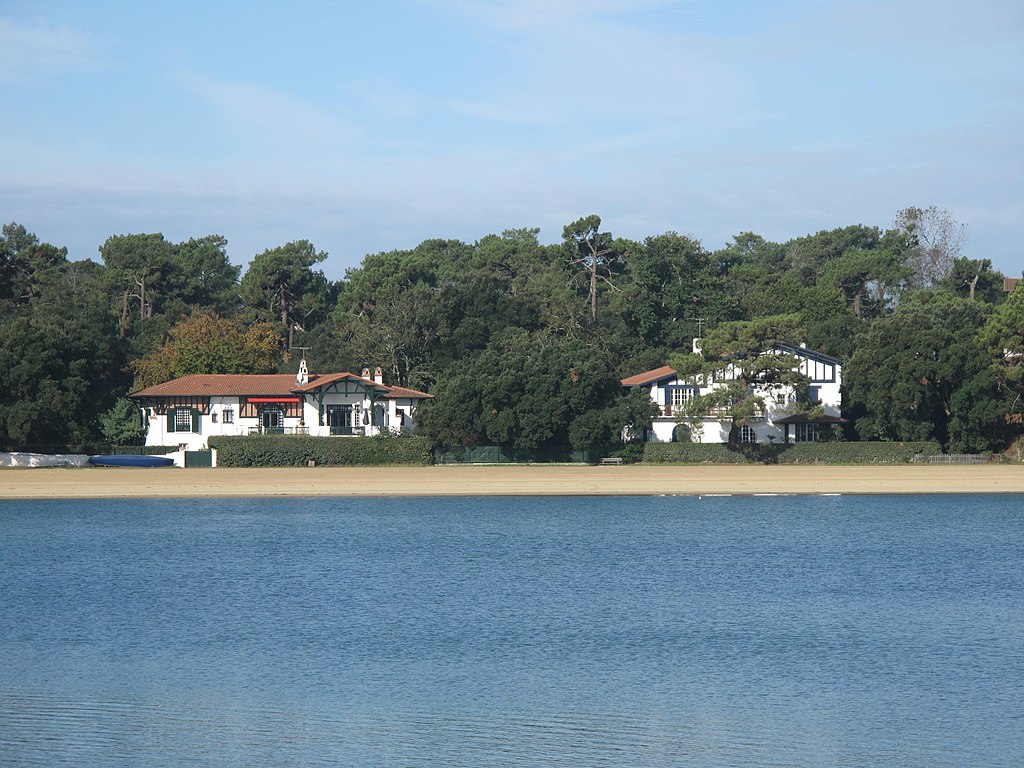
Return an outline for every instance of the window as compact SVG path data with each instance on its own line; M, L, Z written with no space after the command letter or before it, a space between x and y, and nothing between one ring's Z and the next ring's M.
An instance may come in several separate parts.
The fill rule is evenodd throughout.
M688 387L684 388L680 387L670 389L670 405L677 407L692 402L694 399L694 389Z
M200 428L201 418L199 412L193 408L183 407L169 408L167 414L167 432L175 433L179 432L184 433L200 433Z
M792 405L798 402L797 393L791 389L785 389L781 390L776 390L771 396L774 401L775 405L780 406Z
M192 413L187 409L177 409L175 412L175 432L184 432L191 431L192 419Z
M747 444L756 443L756 433L753 427L745 425L740 428L740 443Z
M217 423L218 421L218 415L216 411L211 411L210 415L211 421L211 423Z
M222 411L222 422L225 424L230 424L234 423L234 409L230 408L224 408Z
M678 386L674 385L666 387L666 393L665 406L663 409L667 415L670 415L685 405L692 402L695 398L697 394L697 388L692 386Z
M795 442L816 442L818 439L818 424L798 423L794 424Z
M268 406L261 410L260 418L262 427L264 432L270 434L284 434L284 412L279 406Z

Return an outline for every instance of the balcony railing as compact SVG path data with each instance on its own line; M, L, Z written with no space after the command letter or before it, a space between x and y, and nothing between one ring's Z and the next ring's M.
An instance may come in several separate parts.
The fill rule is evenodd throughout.
M270 427L259 425L261 426L253 426L249 427L249 435L265 434L270 435L309 435L309 427L305 426L285 427Z
M332 436L364 436L366 431L365 427L337 426L329 426L329 434Z
M716 418L731 418L730 406L717 406L708 409L705 413L705 417ZM660 405L660 415L667 417L674 416L682 407L676 406L675 412L672 405ZM762 410L758 410L749 418L753 421L761 421L765 420L765 414Z

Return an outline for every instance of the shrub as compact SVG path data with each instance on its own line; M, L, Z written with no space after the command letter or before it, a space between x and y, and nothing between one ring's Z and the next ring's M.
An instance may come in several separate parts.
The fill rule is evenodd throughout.
M355 437L351 438L280 435L255 435L251 436L211 436L208 442L210 448L216 449L218 467L256 467L307 466L310 461L326 466L426 465L432 463L432 442L422 437Z
M610 457L622 458L625 463L630 464L642 462L644 459L646 444L638 441L633 441L626 444L620 448L609 453Z
M26 447L25 452L45 454L124 455L161 455L174 452L180 449L178 445L163 446L121 445L98 443L61 444L57 445L36 445Z
M593 451L574 450L571 446L545 446L527 450L518 450L509 446L485 445L455 447L447 450L439 448L435 453L435 464L492 464L513 463L517 464L536 463L573 463L596 462L599 454Z
M723 444L675 443L648 443L645 447L643 460L648 463L709 463L816 464L881 464L910 463L915 455L930 456L941 452L940 444L933 442L823 442L794 444L762 444L744 445L734 450Z

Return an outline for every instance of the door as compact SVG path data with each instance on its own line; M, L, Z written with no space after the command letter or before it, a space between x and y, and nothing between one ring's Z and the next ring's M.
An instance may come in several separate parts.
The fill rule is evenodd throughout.
M263 410L261 416L261 425L265 434L284 434L284 417L281 408L269 407Z
M331 435L353 435L353 409L351 405L328 405L326 409L327 423L329 427Z

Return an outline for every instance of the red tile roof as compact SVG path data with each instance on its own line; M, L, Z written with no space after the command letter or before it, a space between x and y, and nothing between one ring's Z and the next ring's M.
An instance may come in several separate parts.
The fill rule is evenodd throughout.
M376 388L379 390L384 390L388 388L384 385L380 385L369 379L364 378L348 372L340 373L326 374L316 377L310 376L310 380L307 384L300 386L294 386L294 378L293 381L293 388L295 392L308 393L335 382L346 380L350 380L363 385L369 388Z
M297 386L294 374L193 374L145 388L132 394L132 398L229 396L284 397L292 396L296 393L307 394L331 383L348 379L373 389L386 398L423 399L433 397L426 393L411 389L378 384L371 380L346 372L310 376L308 384Z
M130 395L136 398L180 396L289 396L296 385L295 374L263 374L255 375L233 374L193 374L145 388Z
M432 398L433 396L427 393L407 388L394 386L390 386L388 394L385 396L391 399L417 399Z
M663 379L668 378L676 374L675 370L669 366L663 366L652 370L625 378L621 380L621 385L629 387L648 384Z

